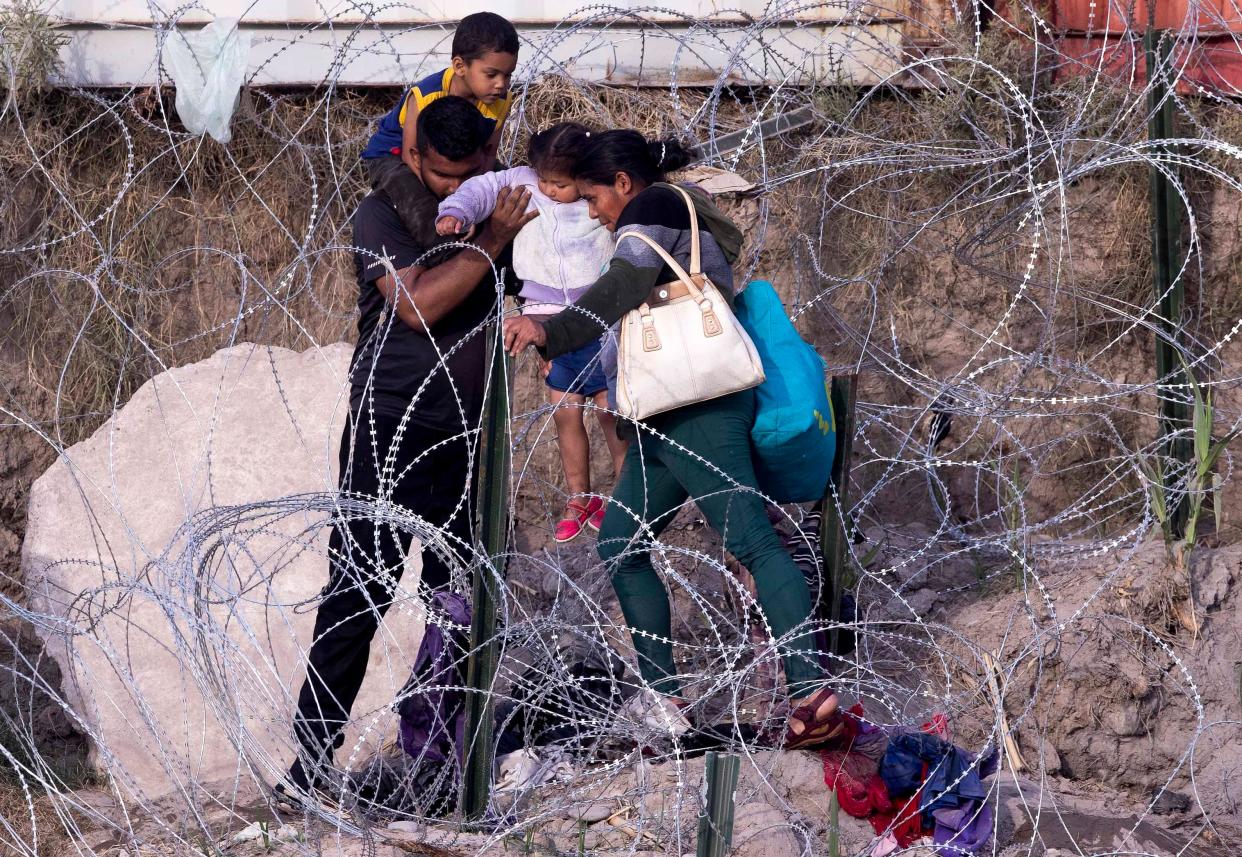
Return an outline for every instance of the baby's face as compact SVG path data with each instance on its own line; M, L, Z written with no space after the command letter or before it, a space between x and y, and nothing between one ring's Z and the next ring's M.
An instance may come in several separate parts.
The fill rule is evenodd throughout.
M571 203L576 201L580 198L574 180L568 176L551 173L540 173L538 182L539 190L548 197L558 203Z

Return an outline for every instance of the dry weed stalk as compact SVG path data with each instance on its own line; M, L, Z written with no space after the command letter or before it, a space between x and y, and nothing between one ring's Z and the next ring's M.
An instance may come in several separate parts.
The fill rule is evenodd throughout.
M0 89L7 92L5 111L13 106L15 101L25 101L45 91L50 86L52 78L61 70L60 50L68 41L68 35L57 29L55 21L35 0L6 0L5 4L0 6Z

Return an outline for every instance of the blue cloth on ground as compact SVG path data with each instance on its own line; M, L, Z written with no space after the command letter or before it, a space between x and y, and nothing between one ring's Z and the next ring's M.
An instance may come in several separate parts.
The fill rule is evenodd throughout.
M776 503L808 502L821 499L825 494L831 474L836 445L835 426L824 362L815 349L800 337L771 283L756 279L735 297L734 312L754 344L763 363L766 379L757 389L756 419L751 434L760 489Z
M993 811L986 801L987 791L982 781L996 772L999 759L995 748L982 758L933 735L922 733L905 733L891 736L879 772L892 798L908 797L921 789L919 803L925 828L931 828L941 857L952 857L977 851L991 839Z
M988 793L981 780L996 771L997 756L994 750L983 759L933 735L918 733L892 736L879 770L890 795L901 797L909 796L921 788L920 809L929 815L936 809L958 807L968 800L982 801ZM924 764L928 769L924 778Z

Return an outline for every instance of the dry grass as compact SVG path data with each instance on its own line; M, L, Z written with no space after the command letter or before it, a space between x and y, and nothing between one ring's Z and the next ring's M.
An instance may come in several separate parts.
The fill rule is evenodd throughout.
M357 157L373 119L389 107L396 92L283 94L258 90L247 93L230 147L173 134L168 95L149 91L115 101L64 92L53 92L0 118L0 246L11 251L0 255L0 359L20 369L0 405L40 421L65 445L89 434L151 376L165 368L199 360L231 342L250 341L299 348L353 337L355 290L350 261L348 217L366 185ZM1018 191L1027 179L1013 153L1056 151L1063 172L1101 156L1100 138L1127 145L1142 138L1141 118L1117 122L1129 93L1097 88L1093 110L1080 111L1086 85L1079 81L1042 89L1034 105L1045 136L1035 141L1005 108L1007 87L978 68L960 64L947 70L970 87L878 95L859 105L860 92L833 87L806 95L819 112L816 126L766 147L768 176L806 175L768 188L765 272L789 288L797 304L830 291L804 318L802 326L836 366L856 358L861 342L850 337L879 317L881 348L891 319L910 363L935 378L944 371L939 355L956 324L983 326L997 319L1023 282L1030 232L1016 229L1029 201ZM1049 348L1070 359L1117 330L1118 311L1151 298L1144 169L1124 165L1095 172L1070 189L1068 210L1053 208L1052 237L1066 225L1070 249L1056 278L1039 269L1011 322L1016 332L1053 307L1058 339L1018 347ZM702 135L710 123L703 94L683 90L675 107L666 92L587 86L552 78L526 91L505 138L506 151L520 155L531 132L570 118L598 127L635 127L650 135L671 133L692 124ZM1224 243L1231 224L1221 209L1212 268L1202 283L1205 328L1217 331L1237 320L1242 242ZM0 813L21 837L30 836L30 803L12 776L0 779ZM714 118L718 134L745 126L754 109L751 92L729 93ZM40 854L64 854L65 840L45 797L34 801ZM1013 46L986 44L981 56L1023 87L1026 58ZM1239 112L1225 109L1206 117L1220 139L1242 139ZM988 434L962 454L981 459L1003 454ZM1049 461L1050 470L1101 456L1062 443L1068 461ZM759 153L743 156L738 169L751 178L761 175ZM908 404L915 395L894 383L884 400ZM1055 178L1050 159L1040 156L1036 181ZM1056 470L1057 483L1072 481L1067 471ZM1083 468L1084 485L1100 476ZM1138 419L1121 434L1139 434Z
M1010 86L1030 90L1030 57L1018 43L990 39L948 51L979 56L980 64L955 61L944 69L952 86L871 94L830 85L796 95L818 112L814 126L744 153L737 168L750 179L766 176L764 254L759 273L773 279L798 307L815 300L801 324L834 367L856 361L869 331L871 348L885 348L889 324L896 330L904 361L933 378L947 377L1007 310L1009 346L1078 361L1122 331L1126 319L1151 300L1145 168L1137 163L1096 166L1115 146L1139 142L1146 131L1130 90L1072 79L1054 86L1041 82L1026 118L1012 110ZM47 423L61 444L88 435L146 380L166 367L196 361L232 342L251 341L295 348L352 338L354 294L347 218L366 185L357 157L373 119L387 109L396 92L285 93L248 91L229 147L177 135L169 95L147 91L115 103L57 91L0 121L0 246L30 249L0 256L0 355L21 367L24 377L7 403ZM745 127L771 93L730 90L713 106L701 91L682 90L673 104L667 91L590 86L550 77L522 93L504 143L507 156L519 163L530 132L569 118L598 127L635 127L652 137L690 126L700 138ZM1228 212L1221 208L1211 228L1213 261L1198 288L1211 300L1200 321L1210 335L1235 321L1242 242L1225 242ZM1062 200L1043 198L1043 263L1026 279L1032 229L1029 181L1070 180ZM1201 119L1222 140L1237 131L1238 111L1219 109ZM908 402L912 392L895 383L875 392L885 400ZM1030 339L1051 317L1052 340ZM1137 345L1118 355L1133 364ZM1027 153L1034 156L1035 175L1027 176ZM972 453L991 455L989 440ZM1138 419L1123 430L1141 432Z
M106 111L78 96L55 92L19 124L8 120L0 131L0 244L25 250L4 256L0 308L7 332L5 350L24 359L29 383L58 407L67 442L84 435L160 368L200 359L230 341L248 340L303 347L314 341L336 341L349 333L353 291L347 252L313 253L348 241L347 216L363 187L355 153L372 109L365 99L344 97L336 102L333 122L325 132L314 99L262 96L242 122L235 144L227 150L209 141L181 137L170 141L157 124L168 103L155 94L135 97ZM79 129L83 116L99 117L88 129ZM30 150L47 153L33 165Z
M44 401L57 403L66 442L82 437L156 371L202 358L228 342L246 340L298 347L352 336L353 286L348 252L348 214L366 186L357 158L372 119L384 110L394 94L335 92L329 104L315 94L288 95L255 90L247 94L230 147L170 134L163 129L172 106L167 95L143 92L118 103L89 103L83 96L56 92L0 123L0 246L30 248L0 257L0 317L8 334L0 350L20 356ZM769 177L808 171L807 176L778 184L768 196L767 272L794 282L795 300L809 300L826 286L817 272L867 279L879 291L833 295L833 313L849 322L872 310L876 300L923 328L920 303L954 304L974 290L996 298L975 304L982 314L995 313L1023 280L1027 235L1011 229L1028 209L1028 199L1012 190L1027 180L1018 162L990 155L1024 151L1027 131L1003 105L1012 100L1001 77L960 61L945 70L961 84L934 91L881 94L856 107L858 92L831 86L810 95L822 121L810 132L772 143L764 153ZM1092 177L1101 191L1074 202L1082 212L1044 208L1068 223L1111 223L1108 257L1083 262L1069 258L1055 284L1038 274L1032 288L1046 297L1058 289L1076 336L1107 335L1120 307L1142 303L1149 293L1142 171L1122 169ZM753 92L729 92L711 112L702 92L682 90L675 105L665 91L590 86L551 77L522 94L504 148L519 162L530 132L572 118L599 127L630 126L655 136L692 125L700 137L744 127L754 113ZM1081 114L1082 82L1041 88L1036 108L1044 130L1032 146L1058 145L1062 171L1091 156L1094 132L1123 144L1140 138L1142 122L1116 127L1124 94L1096 86L1096 109ZM1023 88L1030 58L1014 42L986 41L979 58ZM738 168L749 176L760 175L759 152L745 154ZM1054 178L1050 158L1041 158L1039 180ZM1085 233L1070 236L1075 250L1093 243ZM30 151L45 153L33 166Z
M251 341L299 348L353 337L355 290L347 245L349 213L366 186L357 157L373 119L388 108L396 92L285 93L251 89L244 99L229 147L179 134L168 93L143 92L122 100L56 91L0 118L0 246L25 250L0 254L0 356L23 375L4 404L47 424L62 444L89 434L146 380L166 367L196 361L232 342ZM752 179L767 175L765 253L761 269L800 304L820 298L802 321L834 366L854 360L874 319L892 320L912 364L934 376L942 370L935 355L956 323L988 328L1023 290L1010 324L1020 334L1053 310L1058 354L1074 360L1118 331L1119 314L1150 299L1144 169L1134 164L1087 170L1111 144L1142 140L1141 114L1124 110L1133 93L1077 80L1036 87L1031 126L1013 111L1010 86L1030 90L1030 57L1020 43L988 38L978 50L966 43L948 51L977 55L982 64L953 62L944 71L955 83L936 89L870 94L833 86L787 96L816 107L816 125L743 155L737 169ZM701 138L745 127L771 93L727 90L713 105L702 91L681 90L675 104L667 91L590 86L550 77L522 93L503 150L519 162L530 132L572 118L599 127L635 127L652 136L690 127ZM1056 199L1044 199L1046 247L1060 267L1042 266L1024 283L1030 238L1028 180L1048 181L1074 177L1063 209ZM1203 280L1203 295L1227 296L1242 254L1235 246ZM1222 110L1208 118L1222 139L1236 130L1237 111ZM1215 327L1237 318L1229 307L1204 316ZM1035 176L1026 175L1028 152L1035 157Z
M52 20L41 4L30 0L8 0L0 9L0 91L5 93L6 101L13 100L23 101L46 90L51 77L61 68L60 50L68 41L68 35L53 26Z
M53 805L53 799L45 794L34 792L32 801L18 779L0 776L0 815L12 829L6 830L0 827L0 854L10 855L35 855L39 857L61 857L65 854L72 853L73 843L62 825Z
M800 225L787 233L784 275L803 301L828 292L803 318L802 324L832 365L848 365L859 358L866 331L871 356L908 378L907 365L927 374L928 385L958 373L967 357L983 346L977 365L1012 350L1080 363L1118 381L1139 382L1154 376L1154 364L1143 328L1118 343L1113 342L1153 300L1147 166L1116 157L1147 138L1141 99L1130 88L1076 78L1052 84L1029 77L1030 58L1020 45L986 39L977 52L967 45L956 52L980 57L980 64L954 62L944 68L954 85L860 100L835 89L816 94L825 125L797 154L790 170L808 173L769 199L777 223ZM1147 405L1137 399L1122 401L1109 417L1123 441L1112 447L1089 428L1101 425L1100 407L1058 408L1057 415L1068 434L1082 433L1080 441L1058 443L1028 500L1037 516L1059 509L1102 477L1102 462L1140 444L1151 427L1127 410ZM999 429L985 419L960 456L978 460L1008 453L995 447ZM1204 295L1233 290L1219 240L1205 278ZM1042 381L1028 370L1024 387L1075 390L1079 379L1068 371ZM1204 310L1204 337L1218 336L1239 317ZM1037 426L1009 418L1004 424L1031 445L1041 442ZM1037 92L1025 114L1015 110L1009 83L1022 93ZM1056 189L1038 199L1039 225L1029 188L1032 180ZM1035 226L1041 225L1038 265L1027 274ZM1000 345L984 346L984 339L1006 313L1008 323L997 332ZM888 401L910 401L909 389L877 391ZM900 362L883 356L890 348L889 326L895 331ZM1100 500L1121 500L1132 486L1119 485ZM1010 383L994 371L986 380L991 389ZM976 493L966 485L963 499Z
M354 295L347 217L366 187L358 156L373 118L384 111L393 93L335 93L325 127L325 104L314 95L283 95L253 90L245 100L228 149L206 139L170 136L163 128L172 103L168 95L148 91L118 102L92 103L81 95L54 92L26 113L0 121L0 246L25 249L0 256L0 321L5 331L0 352L25 364L28 383L23 402L43 401L69 444L89 433L142 383L164 367L199 360L232 341L252 341L298 348L352 338ZM598 127L628 125L650 133L671 130L666 94L584 87L554 79L527 92L507 143L520 154L531 129L565 118L583 119ZM687 115L702 106L702 95L681 98ZM35 165L30 152L44 153Z
M667 91L626 87L608 87L584 84L567 77L548 76L527 89L515 105L515 120L506 124L505 144L512 144L516 160L520 161L530 135L556 122L575 121L597 129L628 127L636 129L651 137L676 136L689 125L706 130L709 121L702 116L708 98L702 90L680 90L675 104ZM743 111L753 110L748 98L730 93L718 109L719 133L741 128Z

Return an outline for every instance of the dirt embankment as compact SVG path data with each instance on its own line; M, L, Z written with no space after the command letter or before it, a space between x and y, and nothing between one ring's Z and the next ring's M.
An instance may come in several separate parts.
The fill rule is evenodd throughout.
M1128 535L1147 507L1132 461L1155 437L1152 340L1140 313L1152 294L1143 169L1113 165L1088 145L1058 141L1062 174L1041 174L1039 180L1064 184L1064 195L1041 197L1037 217L1015 184L1013 163L893 173L915 142L935 138L984 147L975 134L997 125L980 100L874 101L841 128L842 111L811 93L825 120L798 138L744 158L738 169L752 179L817 171L773 186L761 199L749 236L763 252L753 273L772 277L835 372L862 366L855 496L861 525L883 549L872 570L896 569L899 594L948 628L937 647L958 634L997 651L1013 667L1011 697L1049 703L1039 716L1015 709L1023 739L1062 776L1145 791L1172 775L1174 792L1191 795L1186 775L1223 776L1232 757L1220 750L1237 684L1229 617L1239 597L1227 547L1200 560L1208 620L1196 642L1150 613L1170 583L1146 548L1122 567L1107 558L1046 567L1032 545ZM179 138L170 147L156 101L136 96L105 117L114 133L72 138L83 105L66 93L22 133L0 123L0 237L11 252L0 261L0 364L4 377L0 439L0 591L14 597L27 488L62 446L84 437L150 376L242 340L304 348L352 337L353 287L347 245L349 211L365 186L355 156L384 95L336 99L332 123L310 121L322 107L311 97L255 92L230 150ZM1192 187L1199 238L1186 337L1210 350L1242 315L1236 284L1242 258L1236 195L1201 181ZM550 87L532 102L531 128L554 116L660 131L668 124L666 95ZM545 527L559 483L551 433L535 429L524 440L533 490L516 513L527 527ZM1220 387L1218 420L1223 429L1239 417L1238 347L1230 343L1203 366ZM1055 628L1033 577L1022 595L995 591L1015 552L1035 570L1067 627ZM1235 541L1238 480L1226 460L1221 543ZM930 409L952 413L952 429L930 463L923 450ZM539 407L543 388L530 363L519 366L518 410ZM41 171L30 168L26 133L49 155ZM1140 139L1142 123L1108 130L1123 145ZM1058 109L1052 98L1044 125L1055 136ZM888 589L872 593L881 609L894 597ZM982 708L965 721L990 724ZM130 142L143 169L131 172ZM1214 811L1235 812L1224 797ZM685 95L684 112L701 106Z
M931 575L897 572L899 598L869 581L868 617L874 622L874 662L897 652L909 660L904 680L947 691L957 703L951 717L959 738L971 747L998 740L996 710L986 688L985 654L1000 664L1004 708L1031 776L1049 776L1056 788L1127 796L1132 809L1159 814L1172 827L1197 824L1206 816L1230 829L1242 829L1242 815L1231 783L1242 764L1239 682L1239 619L1242 615L1242 546L1199 549L1191 558L1197 623L1189 617L1187 575L1175 569L1161 540L1153 539L1099 555L1086 543L1078 553L1036 555L1027 570L970 586L970 564L931 555Z

